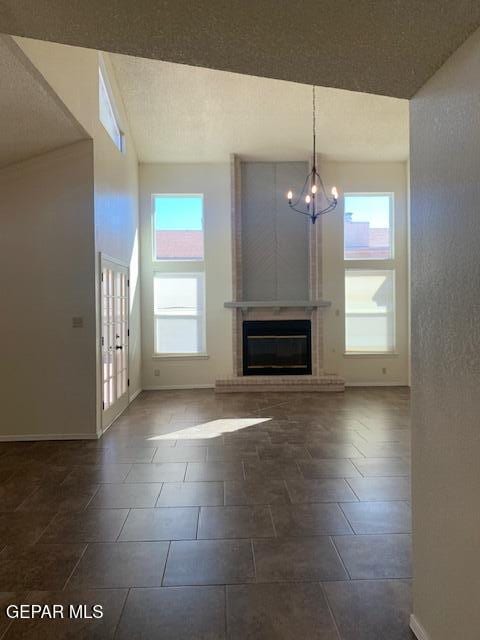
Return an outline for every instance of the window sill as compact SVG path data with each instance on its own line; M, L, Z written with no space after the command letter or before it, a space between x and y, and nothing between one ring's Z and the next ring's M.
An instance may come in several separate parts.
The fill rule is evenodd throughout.
M347 358L365 358L363 357L372 358L380 358L397 357L401 354L395 351L396 352L344 352L343 356Z
M154 354L152 357L153 360L175 360L196 359L194 360L201 359L209 359L209 355L206 353L184 353L186 354L180 353L182 354Z

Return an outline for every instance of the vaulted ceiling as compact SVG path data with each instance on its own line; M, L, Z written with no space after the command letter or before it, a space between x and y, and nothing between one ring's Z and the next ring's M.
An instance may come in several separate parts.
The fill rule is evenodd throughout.
M298 82L406 98L411 97L449 56L480 24L480 3L474 0L228 0L74 0L0 0L0 32L48 40L155 59Z
M45 80L10 37L0 35L0 121L1 125L0 168L73 143L87 137L86 133L70 113Z
M112 61L140 161L145 162L215 162L228 160L230 153L235 153L247 160L305 160L310 156L312 141L312 88L308 85L127 56L111 55ZM317 87L317 149L324 158L345 161L404 161L408 156L408 100L322 87Z

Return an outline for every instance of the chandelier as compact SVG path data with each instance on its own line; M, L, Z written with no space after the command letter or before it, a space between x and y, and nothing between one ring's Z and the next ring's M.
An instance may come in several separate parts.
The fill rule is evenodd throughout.
M318 217L331 211L337 206L338 200L338 192L335 186L331 189L331 195L327 195L324 184L321 177L316 168L316 108L315 93L316 87L312 86L312 93L313 97L312 104L313 156L312 169L306 178L302 188L297 197L292 190L288 191L287 197L290 208L295 211L309 217L314 225Z

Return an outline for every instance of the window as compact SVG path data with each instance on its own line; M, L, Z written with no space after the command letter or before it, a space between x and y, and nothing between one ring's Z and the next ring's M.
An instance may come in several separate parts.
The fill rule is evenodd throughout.
M394 270L353 270L347 269L345 280L346 306L346 342L348 352L364 353L389 352L394 351Z
M393 248L393 194L369 194L344 194L344 249L345 271L345 350L347 354L374 354L391 353L395 351L395 264Z
M344 254L345 260L381 260L393 258L392 243L392 196L388 194L352 194L345 195L344 216Z
M205 349L204 326L204 293L203 274L165 274L155 273L154 280L155 349L156 354L202 353Z
M154 196L154 260L203 260L204 256L203 207L203 197L198 195L172 196Z
M152 217L154 278L153 279L154 353L159 356L186 355L197 355L206 353L205 323L204 233L203 228L203 195L154 195Z
M124 139L123 134L119 126L113 105L113 100L111 92L108 85L106 73L102 66L99 66L99 117L101 122L119 151L124 151Z

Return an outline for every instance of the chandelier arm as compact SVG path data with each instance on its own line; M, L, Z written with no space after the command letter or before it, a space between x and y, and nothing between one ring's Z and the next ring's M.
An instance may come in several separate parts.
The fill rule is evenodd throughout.
M329 200L324 183L320 174L316 171L315 172L315 173L319 180L321 188L327 200Z
M337 204L333 202L331 202L328 207L319 212L318 211L319 215L322 215L328 213L336 208Z
M289 205L291 209L303 215L307 216L311 218L312 216L312 214L308 212L298 209L294 206L293 205Z
M299 204L299 203L302 199L304 193L308 185L308 182L311 174L309 173L306 178L303 185L298 197L294 202L294 204L295 206Z

